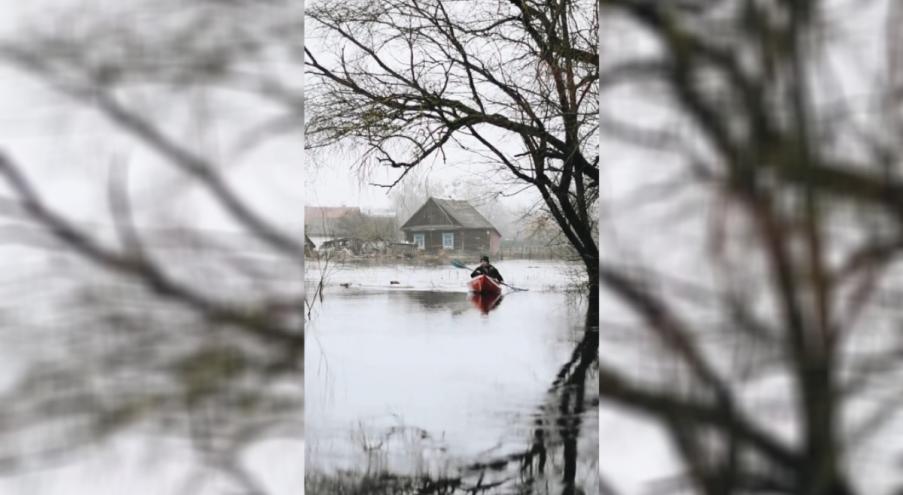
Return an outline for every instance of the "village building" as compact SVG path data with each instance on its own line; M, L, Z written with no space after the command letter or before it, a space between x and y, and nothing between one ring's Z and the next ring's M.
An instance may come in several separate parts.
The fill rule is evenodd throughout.
M304 213L304 217L305 233L311 237L318 244L323 240L348 234L343 230L342 220L361 215L361 210L357 207L333 207L305 206Z
M446 251L457 251L467 253L496 254L500 247L501 235L495 227L467 201L434 198L430 197L401 227L406 241L413 243L420 250L429 252Z

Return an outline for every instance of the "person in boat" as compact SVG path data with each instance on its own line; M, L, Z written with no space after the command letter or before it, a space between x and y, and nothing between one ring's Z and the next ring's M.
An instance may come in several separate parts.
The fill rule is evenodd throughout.
M503 277L495 267L491 265L488 256L481 256L481 262L479 266L472 272L471 277L476 277L479 275L486 275L500 282L503 282Z

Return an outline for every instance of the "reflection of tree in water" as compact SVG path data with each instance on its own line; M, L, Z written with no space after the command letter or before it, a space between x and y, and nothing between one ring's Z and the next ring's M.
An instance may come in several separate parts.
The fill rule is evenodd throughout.
M544 411L536 417L532 444L528 451L510 456L505 462L518 461L520 465L520 483L525 486L534 485L546 475L550 453L560 448L562 459L561 479L563 487L562 493L568 495L583 492L577 480L578 460L578 441L581 435L582 420L588 404L594 407L598 406L598 398L586 400L586 379L592 366L598 359L599 332L598 325L598 296L591 295L583 338L576 345L569 361L561 367L549 391L550 402L555 405L554 409ZM477 469L496 468L503 466L499 461L470 466Z
M584 466L587 483L596 483L595 467L597 442L594 430L585 428L583 424L588 412L595 410L599 404L597 395L586 396L586 381L598 359L598 298L593 294L581 339L576 344L568 361L561 366L548 391L546 403L538 407L535 412L528 446L520 451L479 460L463 465L455 475L450 465L438 470L420 469L418 475L398 475L386 470L389 443L398 437L415 438L408 445L416 444L416 448L442 447L427 431L412 426L400 426L387 429L380 438L362 438L358 443L367 455L367 463L362 472L342 472L336 475L309 473L306 479L306 494L333 493L340 489L345 493L374 494L478 494L507 493L575 495L592 491L595 486L581 486L580 467ZM578 447L582 438L592 446L593 456L581 459ZM593 385L590 389L591 394L599 389Z

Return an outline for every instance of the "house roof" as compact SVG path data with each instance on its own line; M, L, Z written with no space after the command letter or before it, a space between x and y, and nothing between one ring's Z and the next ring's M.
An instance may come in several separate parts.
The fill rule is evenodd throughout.
M411 221L415 218L420 211L428 205L431 201L447 214L452 221L457 224L458 228L471 229L491 229L499 232L493 225L468 202L463 200L441 199L430 197L419 210L416 211L401 228L402 230L409 229L425 229L429 230L432 227L441 227L430 225L411 225Z
M444 225L414 225L403 227L402 226L402 230L415 230L419 232L432 231L444 231L448 232L453 231L467 230L473 227L466 227L458 225L446 224Z

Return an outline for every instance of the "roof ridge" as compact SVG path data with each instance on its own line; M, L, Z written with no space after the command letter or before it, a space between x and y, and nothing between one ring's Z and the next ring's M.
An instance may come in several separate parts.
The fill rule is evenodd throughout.
M438 208L454 223L463 228L487 228L499 231L471 202L465 199L445 199L434 196L429 196L427 200L402 226L403 230L410 222L426 205L429 201L433 201Z

